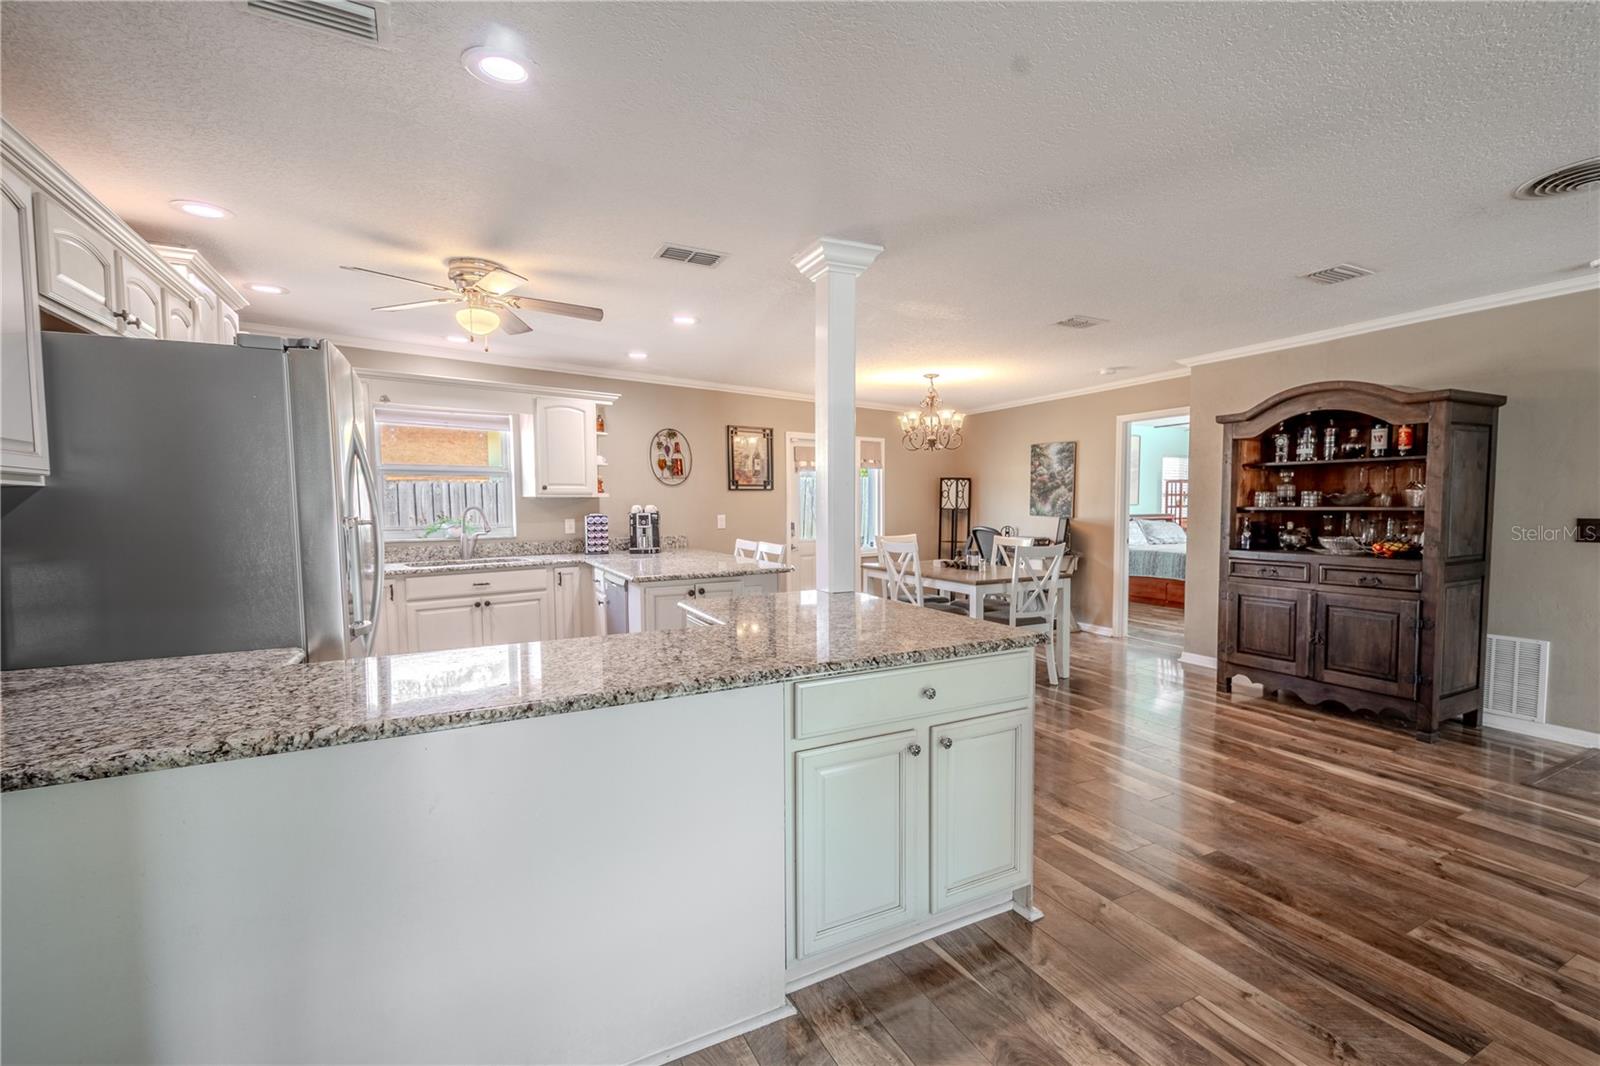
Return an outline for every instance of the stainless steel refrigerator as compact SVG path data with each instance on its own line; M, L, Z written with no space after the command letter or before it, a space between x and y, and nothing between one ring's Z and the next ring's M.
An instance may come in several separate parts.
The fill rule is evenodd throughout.
M143 340L45 332L42 347L52 473L43 487L6 489L0 521L0 665L13 669L279 647L303 647L316 660L367 655L380 612L382 543L365 387L340 352L329 343L242 334L234 346Z

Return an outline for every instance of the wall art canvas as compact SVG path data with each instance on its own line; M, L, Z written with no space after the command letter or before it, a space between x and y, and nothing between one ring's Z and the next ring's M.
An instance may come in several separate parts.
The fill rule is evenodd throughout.
M730 491L769 491L773 489L773 429L731 425L727 427L729 487Z
M679 430L666 428L657 432L652 439L650 447L650 462L652 471L659 482L668 486L681 484L690 474L692 463L692 456L687 439Z
M1033 443L1030 458L1030 515L1072 518L1074 502L1076 442Z

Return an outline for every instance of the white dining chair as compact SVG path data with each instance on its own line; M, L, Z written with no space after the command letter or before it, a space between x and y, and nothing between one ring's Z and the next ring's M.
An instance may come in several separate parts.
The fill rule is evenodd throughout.
M902 535L881 535L877 537L878 558L882 571L883 598L923 606L944 606L949 604L949 598L943 595L929 596L923 591L918 539L916 534Z
M735 540L733 552L735 559L744 562L750 562L758 560L759 542L752 540L740 538Z
M1008 565L1010 548L1033 546L1033 538L997 535L992 540L992 548L991 555L986 561L994 565Z
M785 562L786 546L783 542L758 542L755 553L756 560L762 563L774 565L781 565Z
M985 619L1028 631L1045 633L1047 637L1047 668L1050 685L1059 684L1056 650L1056 634L1058 585L1065 551L1065 545L1034 546L1030 544L1007 545L1010 573L1007 602L985 609Z

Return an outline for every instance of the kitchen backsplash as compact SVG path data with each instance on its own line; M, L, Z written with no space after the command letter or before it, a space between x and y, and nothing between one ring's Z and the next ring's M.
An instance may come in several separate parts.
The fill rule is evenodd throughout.
M478 542L474 551L474 556L483 558L515 556L583 554L584 537L575 536L547 541L530 541L518 539L485 539ZM389 542L385 546L385 562L416 563L450 561L460 558L459 541L453 538L434 541ZM688 549L688 536L667 535L663 538L666 549ZM626 553L626 543L613 542L612 552Z

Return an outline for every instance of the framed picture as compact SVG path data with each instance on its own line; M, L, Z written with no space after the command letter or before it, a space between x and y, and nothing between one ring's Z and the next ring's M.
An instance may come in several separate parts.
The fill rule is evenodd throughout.
M769 428L749 427L728 425L727 430L727 443L729 491L769 491L773 489L773 430Z
M667 428L657 432L652 439L650 446L650 462L652 471L659 482L669 486L681 484L689 475L692 464L692 456L687 439L679 430Z
M1030 463L1030 515L1072 518L1074 502L1076 442L1035 443L1031 446Z

